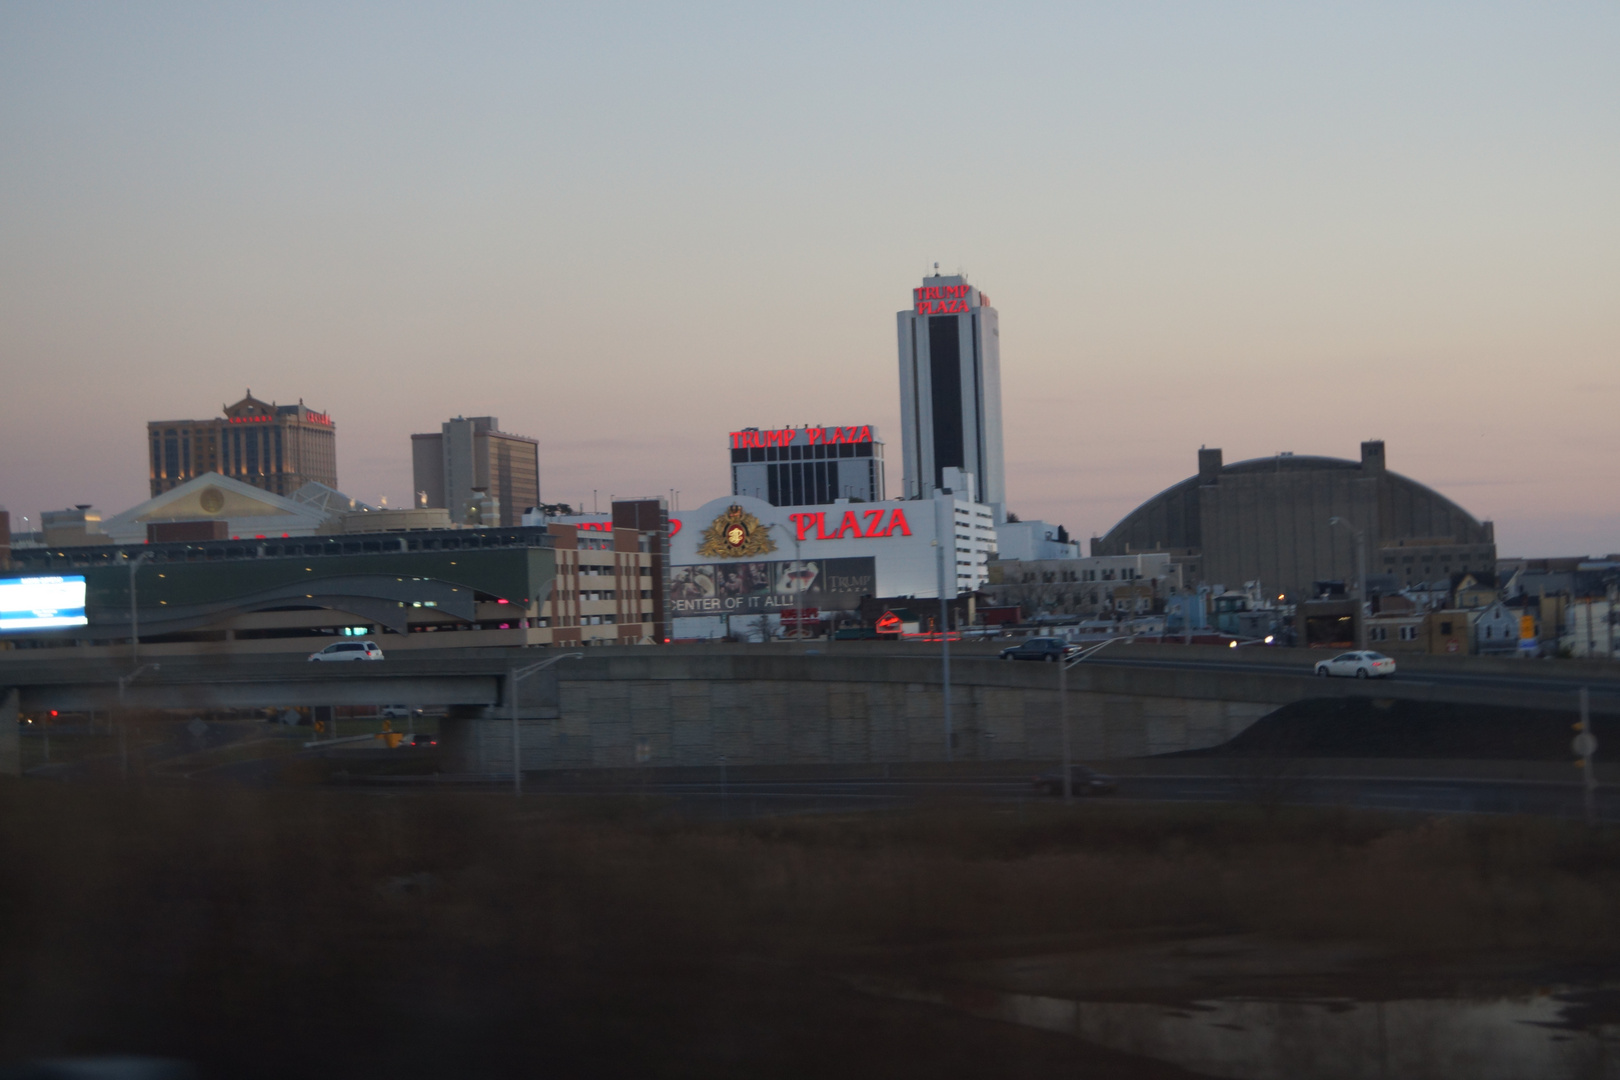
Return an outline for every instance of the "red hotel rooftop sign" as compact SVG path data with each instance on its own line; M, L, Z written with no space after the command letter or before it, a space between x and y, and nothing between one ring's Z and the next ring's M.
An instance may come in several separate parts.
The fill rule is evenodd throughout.
M885 508L853 509L844 512L836 527L829 531L828 512L801 512L787 515L795 526L797 540L826 540L850 538L880 538L913 536L902 507ZM610 520L595 522L577 522L574 527L582 531L611 532L613 528ZM671 516L669 538L672 539L682 531L682 520ZM837 519L837 510L832 514Z
M253 415L251 416L239 416L227 418L231 424L255 423L273 423L277 418L271 415ZM328 426L332 426L332 422L328 414L309 411L305 414L307 422Z
M874 442L870 424L845 427L821 427L770 429L754 429L730 432L731 447L735 449L786 446L792 444L800 431L805 432L808 445L847 443L869 443Z
M971 307L971 286L964 284L938 287L918 287L913 290L915 313L921 315L933 315L967 313ZM980 306L988 306L990 300L980 292L979 300Z

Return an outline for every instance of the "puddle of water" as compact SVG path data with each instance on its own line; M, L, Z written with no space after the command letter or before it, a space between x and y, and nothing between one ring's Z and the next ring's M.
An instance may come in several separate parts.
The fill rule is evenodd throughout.
M1567 988L1489 999L1421 999L1369 1002L1338 999L1277 1000L1238 998L1199 1000L1180 1007L1146 1003L1088 1001L955 985L931 988L867 984L869 992L940 1004L981 1016L1074 1036L1115 1050L1171 1063L1196 1072L1236 1080L1293 1080L1306 1076L1336 1080L1419 1080L1468 1076L1472 1080L1519 1080L1526 1077L1620 1079L1620 1024L1603 1024L1581 1030L1567 1024L1567 1013L1576 1007Z

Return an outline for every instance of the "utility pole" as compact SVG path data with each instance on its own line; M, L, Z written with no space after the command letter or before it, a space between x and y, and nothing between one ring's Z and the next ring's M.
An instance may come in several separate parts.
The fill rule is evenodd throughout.
M584 652L571 652L552 657L521 668L514 665L510 668L507 687L512 728L513 774L513 792L515 797L520 797L522 793L520 726L517 697L517 689L519 681L562 660L583 658Z
M1585 816L1588 826L1597 825L1596 793L1597 784L1593 761L1597 742L1590 729L1589 688L1583 685L1578 692L1579 720L1575 726L1578 733L1572 743L1572 749L1581 759L1575 763L1583 771Z
M1341 517L1330 517L1330 525L1335 524L1343 526L1351 531L1355 544L1357 563L1357 580L1356 595L1357 607L1355 621L1357 650L1366 649L1366 613L1367 599L1365 533Z

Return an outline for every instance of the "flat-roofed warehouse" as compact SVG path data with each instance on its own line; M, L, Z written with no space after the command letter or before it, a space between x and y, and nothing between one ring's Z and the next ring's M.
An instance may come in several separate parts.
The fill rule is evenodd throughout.
M1221 449L1200 449L1197 474L1163 491L1132 511L1104 536L1091 541L1091 555L1121 555L1165 551L1186 565L1190 580L1236 589L1251 581L1291 600L1310 597L1316 581L1335 580L1353 583L1357 574L1356 529L1364 534L1369 587L1391 590L1463 572L1495 573L1496 554L1492 522L1480 520L1426 485L1386 469L1383 441L1362 442L1360 460L1286 454L1223 465ZM1350 527L1331 524L1336 516Z

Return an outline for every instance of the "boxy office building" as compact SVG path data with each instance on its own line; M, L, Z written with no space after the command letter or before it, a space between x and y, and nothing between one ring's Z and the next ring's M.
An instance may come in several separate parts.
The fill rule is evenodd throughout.
M864 502L882 501L885 497L883 445L873 425L819 426L772 428L746 428L729 434L733 494L762 499L774 506L826 505L840 499Z

